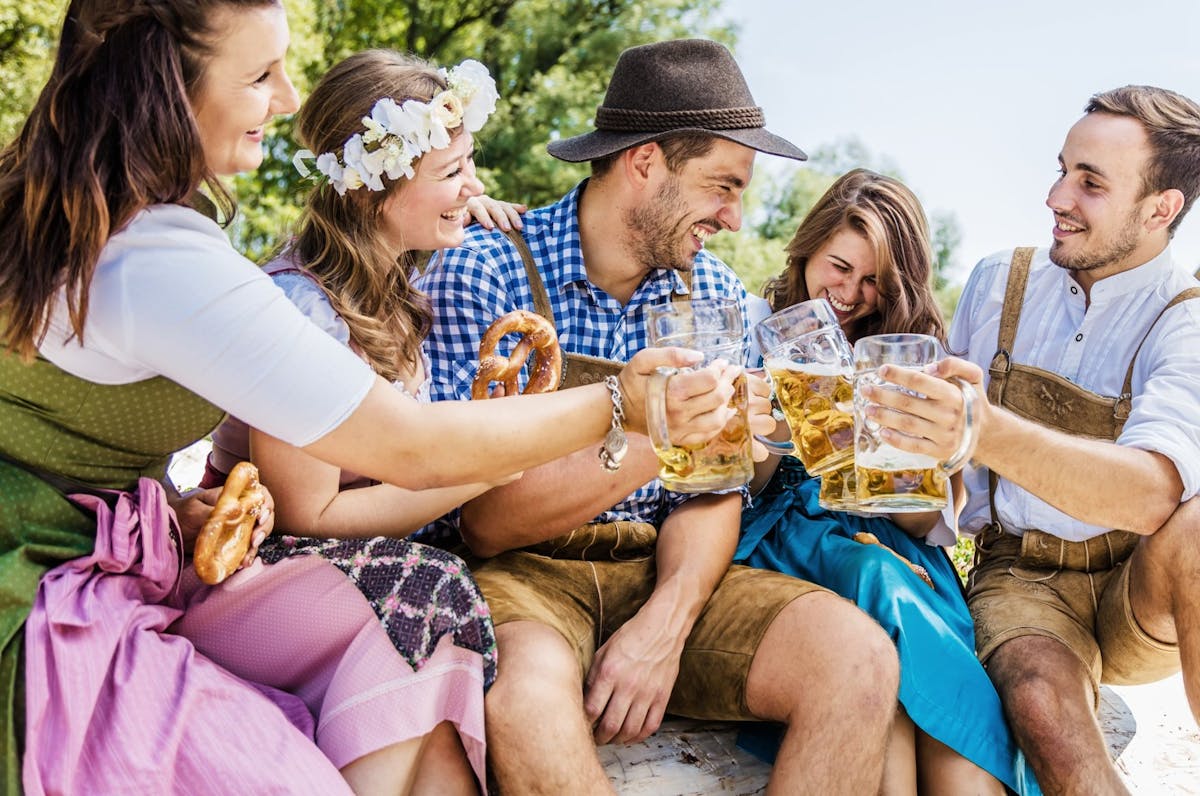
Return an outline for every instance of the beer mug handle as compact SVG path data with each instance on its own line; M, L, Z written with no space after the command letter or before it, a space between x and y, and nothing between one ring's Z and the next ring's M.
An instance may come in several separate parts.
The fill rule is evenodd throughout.
M976 391L970 383L960 377L952 377L950 380L959 386L963 396L965 426L960 444L954 454L945 462L940 465L946 473L953 473L962 467L974 452L978 441L979 429L974 417L978 396Z
M656 451L667 452L671 448L670 433L667 420L666 405L666 382L679 371L675 368L659 367L650 375L647 387L646 403L647 425L648 435Z
M793 443L790 438L785 441L780 441L772 440L762 435L756 434L753 437L766 448L770 454L781 456L787 455L798 456ZM777 423L782 423L786 424L786 420L783 414L775 404L772 398L773 406L773 413Z

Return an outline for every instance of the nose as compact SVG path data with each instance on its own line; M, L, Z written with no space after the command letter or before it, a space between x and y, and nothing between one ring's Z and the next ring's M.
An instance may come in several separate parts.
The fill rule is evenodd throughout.
M477 175L477 171L473 160L471 160L464 172L465 179L463 181L462 194L468 198L481 195L485 192L485 187Z
M740 196L727 200L718 213L717 218L727 230L734 232L738 231L742 224L742 204Z
M1045 204L1053 211L1057 213L1066 213L1071 204L1070 192L1063 182L1065 181L1061 178L1052 184L1048 192Z
M272 113L278 115L295 113L298 109L300 104L299 94L287 73L284 70L281 74L281 84L274 94L271 109Z

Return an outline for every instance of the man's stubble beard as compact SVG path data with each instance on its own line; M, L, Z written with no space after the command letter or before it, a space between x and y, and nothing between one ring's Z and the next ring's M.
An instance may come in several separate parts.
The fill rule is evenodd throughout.
M1050 250L1050 259L1056 265L1069 271L1084 272L1103 268L1123 260L1136 249L1139 243L1138 236L1139 219L1136 207L1128 218L1126 223L1116 234L1113 240L1107 243L1097 252L1082 251L1071 257L1066 256L1061 250L1062 246L1056 239Z
M695 258L684 259L681 253L683 234L692 226L685 221L686 213L680 198L678 178L671 174L650 201L636 208L630 208L624 212L624 222L629 235L627 247L634 260L647 268L666 268L682 271L691 271Z

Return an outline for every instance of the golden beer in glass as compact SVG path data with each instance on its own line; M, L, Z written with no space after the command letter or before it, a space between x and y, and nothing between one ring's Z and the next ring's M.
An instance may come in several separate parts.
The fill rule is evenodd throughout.
M850 376L833 366L818 364L798 364L787 359L771 357L763 364L773 386L777 401L791 431L793 447L809 473L816 475L840 468L852 460L854 437L853 414L853 387Z
M735 390L729 405L737 411L719 434L702 446L680 446L672 444L666 420L665 403L666 382L676 370L660 368L651 378L647 398L648 432L660 464L658 476L666 488L676 492L699 493L731 489L747 484L754 473L748 412L749 390L745 374L739 375L734 383ZM720 360L739 365L745 362L745 338L739 302L731 300L710 299L654 305L648 308L649 338L652 345L659 347L679 347L700 351L704 356L701 366Z

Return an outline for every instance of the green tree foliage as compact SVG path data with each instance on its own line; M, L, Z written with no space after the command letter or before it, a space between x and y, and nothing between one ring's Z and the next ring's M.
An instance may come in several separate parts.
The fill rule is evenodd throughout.
M483 181L491 194L535 206L555 200L586 174L586 167L559 163L545 153L546 142L588 130L619 52L632 45L679 36L705 36L733 44L735 30L713 21L721 0L342 0L289 0L287 4L293 32L292 69L302 94L330 65L351 53L371 47L386 47L412 52L448 67L470 57L485 63L497 81L501 98L496 112L477 136L477 162ZM298 213L297 206L305 188L289 162L295 148L290 120L277 122L267 139L272 155L258 172L237 178L237 195L245 200L233 232L235 243L252 258L267 253Z
M0 144L6 144L18 134L29 110L45 82L52 64L51 53L57 37L63 11L59 3L52 0L0 0L0 85L3 89L0 93Z

